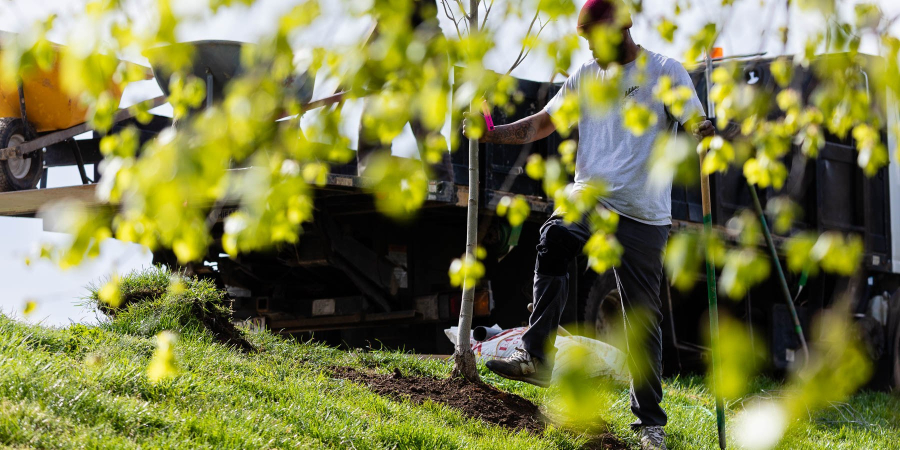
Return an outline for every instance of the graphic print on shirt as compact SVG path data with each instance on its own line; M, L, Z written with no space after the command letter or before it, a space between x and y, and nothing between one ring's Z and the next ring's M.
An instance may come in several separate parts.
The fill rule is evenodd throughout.
M640 87L641 86L632 86L626 90L626 92L624 96L623 101L628 99L634 96Z

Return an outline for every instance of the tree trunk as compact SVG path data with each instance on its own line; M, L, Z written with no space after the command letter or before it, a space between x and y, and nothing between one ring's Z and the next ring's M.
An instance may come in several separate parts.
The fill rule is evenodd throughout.
M471 349L470 336L473 313L475 288L474 283L464 281L459 320L459 330L454 357L454 376L462 376L470 382L481 382L478 372L474 354ZM469 184L467 218L466 258L476 258L477 237L479 178L479 148L477 139L469 139ZM478 0L470 0L469 23L471 32L476 32L478 24ZM469 108L471 114L477 113L476 100L474 98Z

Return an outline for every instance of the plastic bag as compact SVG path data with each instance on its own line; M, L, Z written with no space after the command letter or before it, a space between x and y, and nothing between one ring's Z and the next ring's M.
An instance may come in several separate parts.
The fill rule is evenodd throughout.
M591 377L607 377L624 384L630 383L630 375L627 368L625 354L614 346L597 340L581 336L566 336L558 335L555 342L557 350L553 372L553 380L557 379L560 374L579 366ZM520 327L503 330L495 324L487 334L498 333L483 341L476 341L470 334L470 345L478 360L483 361L511 356L517 348L522 347L522 336L528 328ZM452 327L445 330L445 334L455 345L458 334L458 327Z

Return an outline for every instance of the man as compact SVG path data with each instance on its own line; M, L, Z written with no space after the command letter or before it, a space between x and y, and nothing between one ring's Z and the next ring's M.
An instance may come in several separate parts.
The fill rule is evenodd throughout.
M603 180L608 190L599 201L602 206L620 215L616 237L624 251L614 272L622 301L626 329L630 335L643 337L641 348L629 348L629 367L632 373L631 408L637 420L631 425L640 431L642 448L664 449L666 415L660 406L662 391L660 378L662 345L660 323L662 318L659 292L662 276L662 259L671 223L671 181L662 189L649 186L649 157L659 134L676 132L678 121L700 138L714 134L712 124L703 117L703 111L687 72L679 62L642 48L634 43L630 33L631 19L614 0L588 0L579 14L578 33L588 39L594 56L567 79L559 92L541 112L508 125L499 126L480 137L483 143L522 144L547 137L556 129L551 120L569 94L579 95L579 136L575 173L576 190L585 188L593 180ZM591 234L586 218L579 222L567 223L556 213L542 226L535 271L533 294L534 306L529 329L523 337L523 346L512 357L487 362L487 367L501 376L543 386L550 381L553 362L553 344L568 292L567 266L580 253ZM662 76L670 77L673 87L690 85L692 94L679 111L678 117L654 96L654 87ZM624 128L622 113L625 102L637 102L655 113L658 120L639 137ZM587 90L582 87L585 82L608 83L610 78L619 80L617 103L603 112L591 106ZM621 42L614 46L614 57L590 37L603 35L596 27L621 31Z

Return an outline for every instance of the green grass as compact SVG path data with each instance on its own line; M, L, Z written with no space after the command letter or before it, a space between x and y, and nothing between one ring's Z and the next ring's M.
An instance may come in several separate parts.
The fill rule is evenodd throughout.
M379 396L358 385L329 377L329 368L336 366L372 368L385 373L397 367L406 374L448 376L451 366L445 361L425 360L400 352L343 351L312 343L302 343L259 332L248 332L248 340L261 351L246 354L219 344L200 322L187 315L186 302L195 301L215 310L222 306L221 297L209 283L190 281L184 294L170 296L151 289L168 283L168 274L151 272L125 278L122 292L153 291L151 300L130 306L99 326L74 325L64 329L22 324L0 315L0 444L15 447L60 448L84 447L125 448L495 448L500 449L579 448L587 439L576 431L551 426L539 436L513 432L462 416L459 412L436 404L416 405ZM900 439L900 399L881 393L861 393L848 401L846 407L827 409L791 426L782 448L896 448ZM700 377L668 379L664 405L670 416L669 448L713 448L715 441L714 403ZM181 371L177 377L155 385L147 380L146 368L155 347L153 335L165 329L179 332L176 354ZM611 430L633 445L637 443L627 426L631 420L626 389L605 393L610 406L605 415ZM483 378L502 389L520 394L539 404L548 404L554 392L490 376L482 367ZM755 395L775 395L778 383L760 379L754 386ZM732 403L731 412L741 407Z

